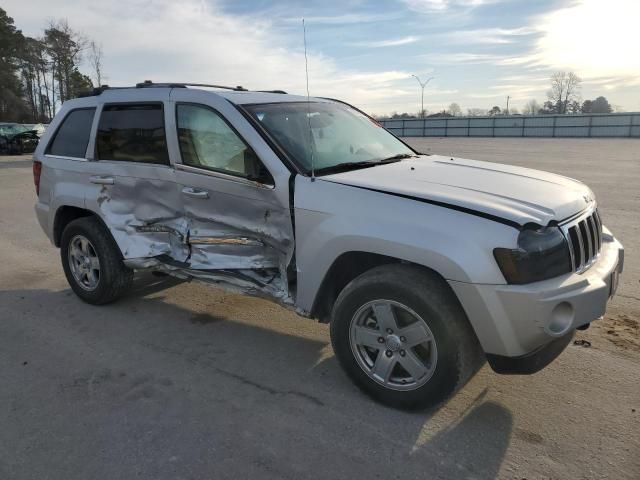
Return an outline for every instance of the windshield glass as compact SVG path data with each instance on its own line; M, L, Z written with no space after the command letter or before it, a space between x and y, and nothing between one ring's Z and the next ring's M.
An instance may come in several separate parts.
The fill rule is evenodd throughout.
M397 159L414 155L413 151L375 122L352 108L336 103L305 102L297 103L283 103L250 105L245 107L251 114L306 173L311 172L311 154L313 150L313 162L316 173L320 174L373 165L393 158Z

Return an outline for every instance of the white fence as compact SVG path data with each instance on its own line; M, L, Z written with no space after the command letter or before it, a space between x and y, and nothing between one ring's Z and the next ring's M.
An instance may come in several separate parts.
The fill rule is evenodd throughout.
M394 119L383 119L379 120L382 125L397 136L406 137L416 136L421 137L582 137L631 137L640 138L640 113L613 113L611 114L549 115L519 115L488 117L450 117Z

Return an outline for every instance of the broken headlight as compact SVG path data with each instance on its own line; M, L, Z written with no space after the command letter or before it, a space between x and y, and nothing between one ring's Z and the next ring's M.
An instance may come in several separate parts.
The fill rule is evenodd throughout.
M540 227L529 227L525 226L518 236L518 248L514 249L502 248L495 248L493 252L496 260L508 284L525 284L552 278L572 271L568 242L558 226Z

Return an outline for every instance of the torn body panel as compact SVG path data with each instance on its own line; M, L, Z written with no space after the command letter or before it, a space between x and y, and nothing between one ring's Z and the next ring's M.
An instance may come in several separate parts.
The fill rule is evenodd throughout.
M289 294L288 287L278 269L260 270L198 270L179 265L162 257L126 259L124 263L130 268L137 270L147 270L160 271L183 280L196 280L209 284L213 284L231 292L274 300L280 304L289 308L294 308L294 298Z
M280 206L272 190L191 173L177 181L175 170L148 166L141 176L100 176L101 181L108 179L109 183L96 184L87 203L92 203L109 228L127 263L134 268L161 270L181 278L195 278L239 290L247 294L272 297L284 304L290 301L286 272L293 253L293 237L289 208ZM207 193L202 197L193 197L184 194L186 179L190 187Z
M131 94L139 102L141 93L148 101L163 101L164 123L169 164L157 164L104 159L94 160L98 120L94 121L90 143L87 148L87 161L82 163L82 169L86 174L85 208L97 213L111 232L126 262L134 268L158 269L183 278L200 278L209 282L223 282L244 290L252 290L280 300L291 298L287 273L293 257L294 243L289 187L290 172L242 115L225 99L183 89L171 90L172 101L167 101L169 91L142 89ZM252 149L268 171L271 181L268 186L246 178L182 164L181 153L176 125L176 106L174 100L206 105L220 112ZM97 117L102 113L99 107Z
M276 269L282 278L286 279L286 271L293 254L293 230L288 200L283 205L274 188L258 186L253 182L214 175L209 172L196 173L178 169L175 174L182 192L184 213L189 234L188 241L191 255L188 261L190 270L257 270ZM281 285L287 294L286 280Z
M185 262L189 256L187 223L181 211L181 199L175 183L171 178L163 179L146 179L128 176L112 176L113 184L101 185L96 201L100 214L109 228L125 259L166 255L177 261Z

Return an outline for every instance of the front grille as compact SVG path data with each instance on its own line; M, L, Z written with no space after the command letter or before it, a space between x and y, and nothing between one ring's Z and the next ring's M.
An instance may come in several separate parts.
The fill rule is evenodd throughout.
M600 253L602 242L602 224L597 210L594 211L562 226L562 229L567 239L569 247L573 271L580 273L586 270L596 259Z

